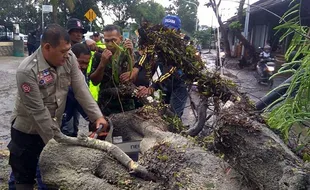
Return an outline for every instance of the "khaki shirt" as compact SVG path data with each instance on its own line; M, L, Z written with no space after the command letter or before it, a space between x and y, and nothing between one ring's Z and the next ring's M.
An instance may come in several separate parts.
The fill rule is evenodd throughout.
M82 72L79 70L77 61L75 56L70 50L69 57L64 65L56 68L49 65L44 58L40 47L38 50L24 60L22 62L18 68L16 75L18 91L14 110L12 120L13 122L15 120L13 127L22 132L29 134L39 134L46 144L54 135L55 130L59 131L59 126L61 126L62 116L65 109L67 96L69 87L71 85L76 98L92 122L93 122L103 115L102 114L97 104L90 93Z

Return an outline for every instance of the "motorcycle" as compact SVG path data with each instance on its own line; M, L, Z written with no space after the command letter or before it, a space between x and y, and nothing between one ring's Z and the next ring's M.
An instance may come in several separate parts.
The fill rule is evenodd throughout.
M263 58L257 63L256 68L257 76L256 78L258 83L261 84L266 84L271 87L273 86L273 79L270 79L270 78L274 73L276 64L275 63L275 59L270 57L268 58Z

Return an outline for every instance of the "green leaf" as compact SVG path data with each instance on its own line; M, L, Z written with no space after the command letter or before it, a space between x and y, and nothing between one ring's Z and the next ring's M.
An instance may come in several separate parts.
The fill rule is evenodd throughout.
M294 74L296 71L295 69L290 69L281 71L280 70L272 76L269 78L272 79L280 75L292 73Z

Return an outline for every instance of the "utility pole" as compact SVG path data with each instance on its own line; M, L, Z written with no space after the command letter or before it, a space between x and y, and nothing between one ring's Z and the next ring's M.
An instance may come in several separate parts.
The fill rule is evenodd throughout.
M246 12L246 15L244 27L244 36L247 40L248 38L248 31L249 25L250 9L250 4L249 0L248 1ZM244 57L244 52L245 50L243 45L242 50L242 57Z
M211 53L212 40L213 26L213 15L212 13L211 22L211 33L210 40L209 49L209 53Z
M42 26L41 31L43 34L44 26L44 12L43 7L44 5L42 3Z
M220 26L218 26L217 29L217 44L218 48L217 55L219 56L217 56L219 60L220 66L220 73L222 77L223 75L223 68L222 61L220 57L220 50L221 52L220 43ZM217 4L216 6L215 4L216 8L216 15L218 19L219 16L219 12Z

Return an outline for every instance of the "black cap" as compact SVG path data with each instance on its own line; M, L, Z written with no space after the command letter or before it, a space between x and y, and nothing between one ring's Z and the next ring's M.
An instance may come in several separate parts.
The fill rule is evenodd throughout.
M85 30L81 21L81 20L74 18L70 18L67 22L67 30L69 34L70 30L75 29L81 29L83 34L87 33L87 32L86 28Z
M100 36L100 33L99 32L93 32L93 36L98 36L96 37Z

